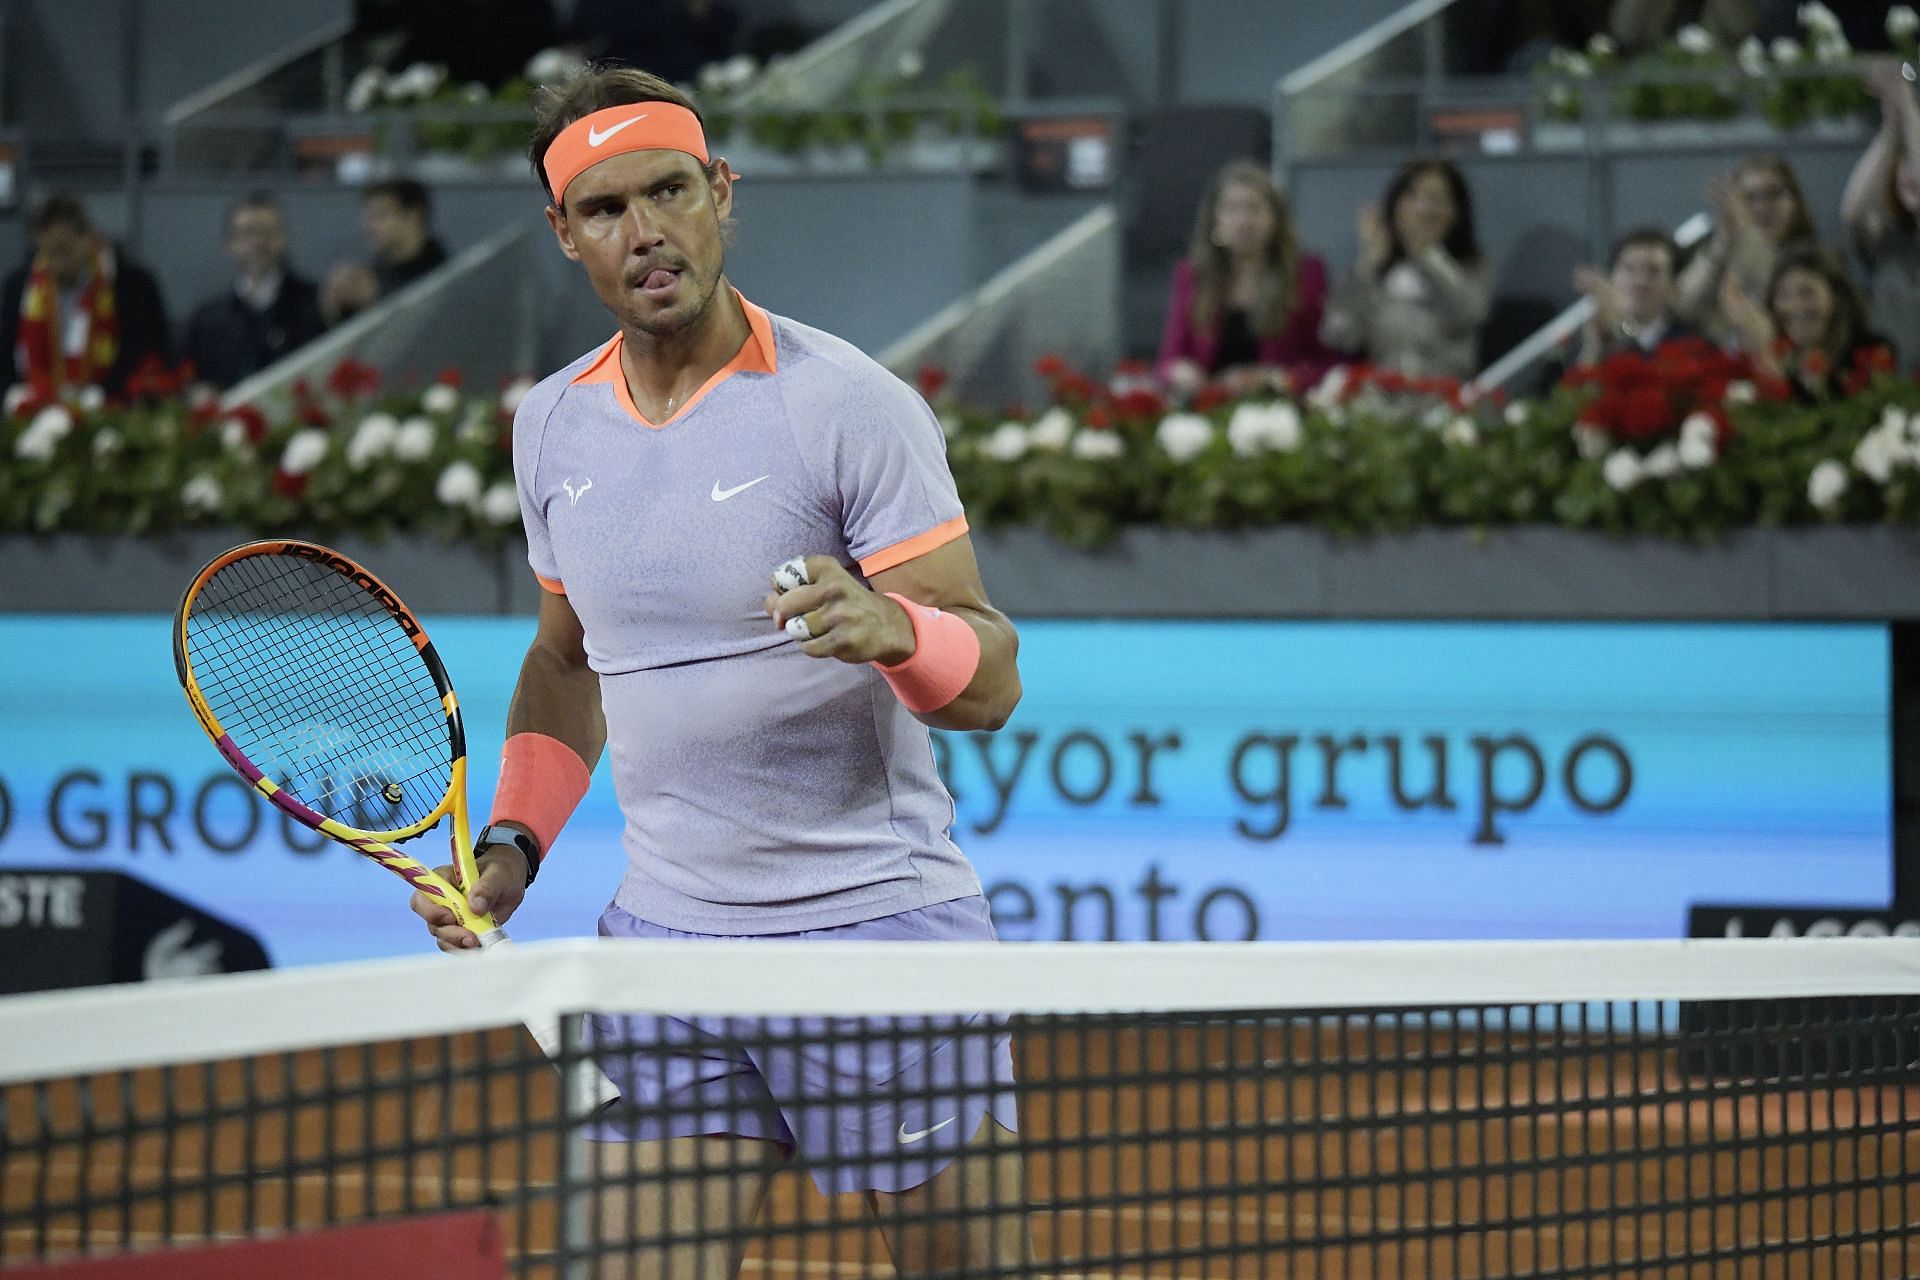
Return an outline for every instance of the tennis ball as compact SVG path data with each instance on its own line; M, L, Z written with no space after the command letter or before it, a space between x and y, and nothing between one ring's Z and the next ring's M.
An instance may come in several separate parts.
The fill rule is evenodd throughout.
M810 581L807 571L804 557L797 556L779 565L773 575L777 591L782 594L801 586L808 585Z

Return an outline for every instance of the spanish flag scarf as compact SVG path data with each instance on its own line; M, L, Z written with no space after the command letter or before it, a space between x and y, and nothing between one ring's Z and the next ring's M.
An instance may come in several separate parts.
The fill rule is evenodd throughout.
M118 313L114 294L112 257L103 246L95 248L91 273L76 302L85 323L85 337L77 354L68 354L65 336L70 321L59 315L60 291L43 258L34 258L22 297L17 356L26 383L55 392L70 388L79 389L101 383L113 366L119 351Z

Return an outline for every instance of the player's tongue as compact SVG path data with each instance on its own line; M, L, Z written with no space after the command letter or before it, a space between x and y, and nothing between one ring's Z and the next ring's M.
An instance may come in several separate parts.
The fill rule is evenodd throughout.
M677 279L677 273L666 268L656 268L648 273L642 282L642 287L650 292L661 291L671 287Z

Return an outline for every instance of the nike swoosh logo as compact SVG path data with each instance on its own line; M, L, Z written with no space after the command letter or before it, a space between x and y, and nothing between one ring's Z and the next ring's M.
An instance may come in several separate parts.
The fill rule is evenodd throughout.
M898 1140L901 1145L913 1144L954 1123L958 1117L951 1117L946 1120L927 1129L919 1131L909 1131L903 1121L898 1132Z
M771 477L764 475L755 479L734 487L723 490L716 479L710 497L715 502L722 502L748 489Z
M588 137L589 146L597 148L622 130L645 118L648 113L641 113L608 127L604 131L590 125Z

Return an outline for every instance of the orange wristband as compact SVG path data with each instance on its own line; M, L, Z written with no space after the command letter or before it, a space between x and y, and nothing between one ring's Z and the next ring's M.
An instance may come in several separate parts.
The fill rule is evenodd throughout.
M923 713L937 710L955 700L970 684L979 667L980 645L978 635L964 618L916 603L894 592L886 594L906 611L916 638L915 652L906 660L894 666L874 664L910 712Z
M501 770L492 808L492 822L510 821L526 828L535 838L543 862L563 826L588 790L591 775L584 761L572 748L552 737L530 731L509 736L503 748Z

